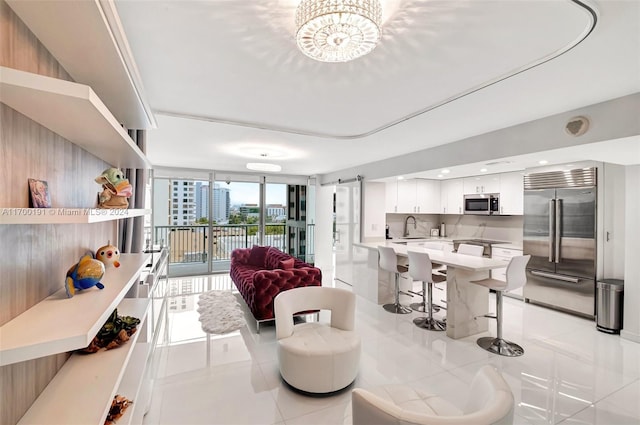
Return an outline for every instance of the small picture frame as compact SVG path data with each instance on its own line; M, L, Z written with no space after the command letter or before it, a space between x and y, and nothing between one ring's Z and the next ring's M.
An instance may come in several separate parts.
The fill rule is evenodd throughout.
M29 185L30 199L30 208L51 208L51 200L47 181L29 178L28 181Z

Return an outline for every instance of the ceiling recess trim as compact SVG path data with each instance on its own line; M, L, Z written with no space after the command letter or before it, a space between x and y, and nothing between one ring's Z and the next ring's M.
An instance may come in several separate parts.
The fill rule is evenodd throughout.
M586 10L590 19L590 23L576 39L562 48L533 62L513 70L503 75L462 92L458 94L404 116L366 132L362 133L349 135L310 131L291 127L271 125L264 123L227 119L218 117L194 115L164 110L154 110L155 114L164 116L223 124L276 132L331 139L346 140L351 140L365 138L419 116L477 92L555 59L568 52L585 40L595 29L598 19L597 13L594 8L579 0L567 0Z

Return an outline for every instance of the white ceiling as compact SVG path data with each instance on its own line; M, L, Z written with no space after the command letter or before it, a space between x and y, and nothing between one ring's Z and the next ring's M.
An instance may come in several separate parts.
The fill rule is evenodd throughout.
M640 92L640 0L606 0L582 2L567 0L381 0L384 10L381 44L369 55L348 63L329 64L313 61L297 50L293 22L297 0L224 0L190 1L97 0L103 9L118 16L107 16L114 40L144 87L140 93L154 113L158 128L149 130L147 152L152 165L230 171L246 171L245 163L262 159L282 165L282 173L298 175L325 174L426 149L593 104ZM604 151L613 163L640 156L640 136L617 144L558 151L548 160L577 161ZM543 157L509 157L509 167L519 170ZM485 159L451 170L476 175Z

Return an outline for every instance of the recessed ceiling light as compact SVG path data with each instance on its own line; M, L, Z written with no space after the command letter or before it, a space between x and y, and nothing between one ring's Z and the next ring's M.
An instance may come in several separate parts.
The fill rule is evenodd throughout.
M404 178L404 176L399 176L398 175L397 180L403 180Z
M438 174L437 177L439 178L443 178L443 175L442 174Z
M445 169L441 170L442 175L443 174L447 174L450 173L450 170L448 169Z
M544 165L548 163L548 161L546 160L541 160L538 162L540 165Z
M481 170L480 168L480 172L484 172L482 173L487 172L487 169L486 168L482 168Z
M277 172L281 171L282 167L280 165L267 163L247 163L246 165L247 169L256 171L273 172Z

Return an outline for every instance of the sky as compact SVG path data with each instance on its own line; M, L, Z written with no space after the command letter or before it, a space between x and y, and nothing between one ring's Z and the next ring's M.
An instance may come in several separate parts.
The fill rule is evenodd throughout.
M230 191L230 201L232 205L239 204L257 204L259 201L259 183L252 183L232 182L227 185L226 183L221 183L220 188L228 188ZM266 204L277 204L286 205L286 184L267 184L266 199Z

